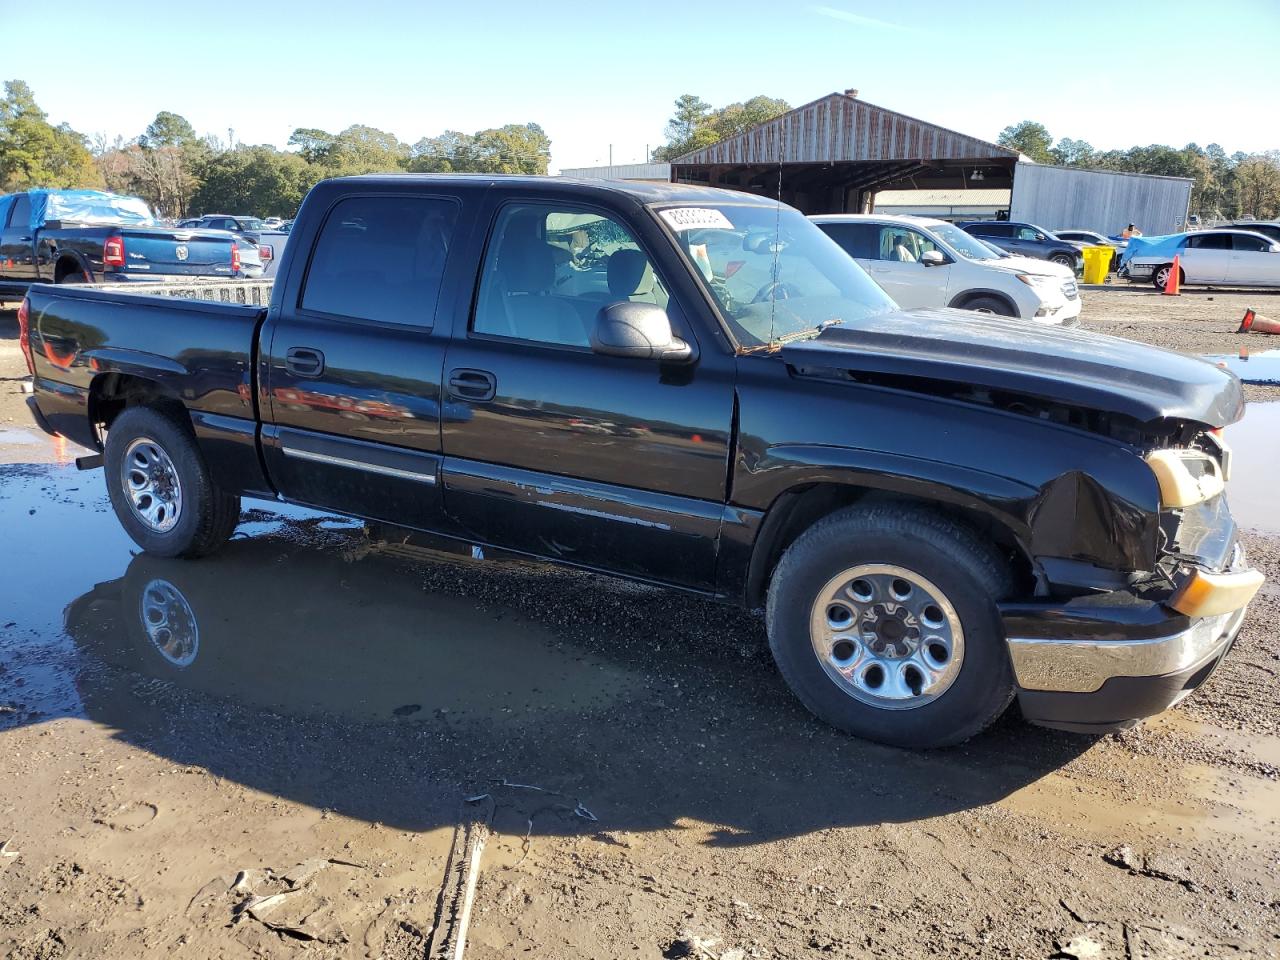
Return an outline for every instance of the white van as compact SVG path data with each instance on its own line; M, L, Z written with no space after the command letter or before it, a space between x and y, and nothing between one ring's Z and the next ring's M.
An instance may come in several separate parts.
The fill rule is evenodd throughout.
M1082 303L1075 278L1070 268L1047 261L1007 254L945 221L910 216L834 214L812 216L812 220L845 250L902 308L951 307L1018 317L1044 324L1077 325Z

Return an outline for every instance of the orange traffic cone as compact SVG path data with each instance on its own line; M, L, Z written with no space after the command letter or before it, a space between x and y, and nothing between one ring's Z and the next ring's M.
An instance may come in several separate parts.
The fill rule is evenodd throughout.
M1180 255L1176 255L1169 272L1163 292L1164 295L1179 295L1180 259Z
M1247 308L1237 333L1246 333L1255 332L1271 334L1280 334L1280 322L1257 314L1252 308Z

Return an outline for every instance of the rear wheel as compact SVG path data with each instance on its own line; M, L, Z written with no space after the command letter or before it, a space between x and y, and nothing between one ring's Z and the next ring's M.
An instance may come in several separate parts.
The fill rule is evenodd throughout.
M133 540L148 553L166 557L198 557L214 552L230 537L239 519L240 499L215 485L188 423L175 413L145 406L129 407L113 422L107 436L104 465L109 495L116 515Z
M771 580L767 608L768 637L778 667L791 689L810 711L835 727L868 739L904 747L927 748L957 744L977 734L1002 714L1014 695L1013 679L996 602L1012 591L1011 573L995 548L964 526L939 513L915 507L888 504L867 508L847 508L813 525L786 551Z
M980 296L965 302L964 308L973 311L1012 317L1018 315L1009 303L997 297L987 296Z

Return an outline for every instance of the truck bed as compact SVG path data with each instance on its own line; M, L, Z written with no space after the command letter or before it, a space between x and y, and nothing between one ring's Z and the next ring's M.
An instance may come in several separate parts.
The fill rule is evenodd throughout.
M37 365L36 389L48 398L46 415L52 427L82 445L98 447L97 437L86 436L86 414L94 381L104 377L144 376L196 414L253 420L255 416L252 376L258 330L267 313L266 306L233 302L231 298L261 296L256 284L214 282L188 285L148 284L142 293L138 285L126 284L127 292L88 285L33 285L27 297L31 352L45 362ZM183 288L202 299L181 296Z

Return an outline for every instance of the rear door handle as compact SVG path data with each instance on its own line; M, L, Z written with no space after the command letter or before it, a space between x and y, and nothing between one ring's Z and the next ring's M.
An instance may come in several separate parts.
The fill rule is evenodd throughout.
M496 394L496 378L491 372L467 368L455 368L449 373L448 385L450 394L456 398L481 402L492 400Z
M285 361L286 370L298 377L313 378L320 376L324 369L324 357L321 351L304 347L292 347L287 350Z

